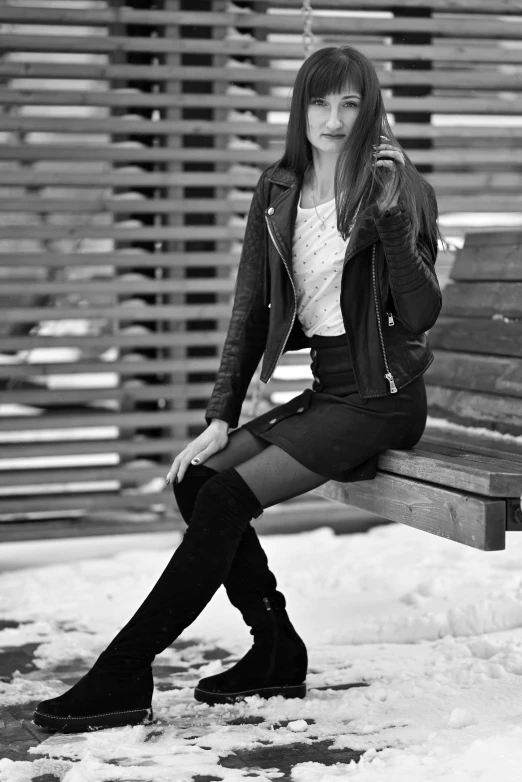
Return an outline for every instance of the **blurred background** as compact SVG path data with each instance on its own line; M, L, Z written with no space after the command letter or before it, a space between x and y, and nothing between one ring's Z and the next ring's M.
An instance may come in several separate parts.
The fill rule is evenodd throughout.
M229 320L236 272L251 194L262 170L281 156L292 82L306 54L328 45L353 44L376 64L394 131L421 172L436 188L446 249L441 249L438 266L443 285L466 233L485 228L505 231L522 224L522 101L519 88L522 65L522 8L513 0L304 0L244 0L231 3L221 0L5 0L0 9L0 300L0 541L167 530L182 526L163 478L175 454L206 427L203 414L212 389ZM366 528L380 519L310 494L268 510L259 524L259 531L286 531L330 524L341 530ZM242 422L312 386L307 350L286 355L268 387L254 377L243 411Z

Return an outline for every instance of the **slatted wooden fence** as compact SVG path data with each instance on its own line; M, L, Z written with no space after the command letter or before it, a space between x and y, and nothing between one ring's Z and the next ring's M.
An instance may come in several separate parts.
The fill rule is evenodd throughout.
M174 453L205 428L203 413L213 384L228 321L239 251L252 190L263 168L281 155L291 84L303 58L300 1L156 0L153 9L147 0L66 2L9 0L0 7L0 273L1 277L0 372L0 519L102 516L121 511L163 511L172 505L162 479ZM522 4L511 0L401 0L313 0L314 48L345 43L362 48L376 64L396 133L437 191L441 214L518 211L522 202L521 114ZM281 369L259 399L248 396L244 417L284 400L312 383L304 355L286 355ZM465 214L448 233L458 241L467 227ZM284 379L286 366L302 366L300 379ZM440 264L443 274L453 256L442 253Z

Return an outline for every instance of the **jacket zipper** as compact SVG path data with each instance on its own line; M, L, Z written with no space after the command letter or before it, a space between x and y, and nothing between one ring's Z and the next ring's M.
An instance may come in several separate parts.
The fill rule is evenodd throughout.
M272 241L287 271L294 293L294 311L291 323L284 340L281 348L275 362L274 367L269 377L266 382L268 384L272 378L280 358L283 352L294 324L297 312L297 299L295 287L291 274L283 255L280 250L275 237L267 215L265 215L266 224Z
M377 292L375 260L376 256L376 245L374 244L372 248L372 262L371 266L372 272L372 281L374 298L379 334L383 356L386 372L384 375L390 386L390 391L392 394L397 392L397 388L388 364L382 329L381 317ZM394 323L392 314L388 314L389 321L389 325L393 325Z

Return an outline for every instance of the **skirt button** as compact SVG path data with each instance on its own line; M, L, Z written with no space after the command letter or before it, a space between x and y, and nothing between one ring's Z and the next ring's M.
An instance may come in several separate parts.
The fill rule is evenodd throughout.
M271 420L270 419L269 424L273 424L277 422L277 419L275 418Z
M304 407L300 407L297 411L297 413L301 413L304 412L305 408Z
M271 207L267 210L267 214L270 216L272 216L273 215L275 211L273 207Z

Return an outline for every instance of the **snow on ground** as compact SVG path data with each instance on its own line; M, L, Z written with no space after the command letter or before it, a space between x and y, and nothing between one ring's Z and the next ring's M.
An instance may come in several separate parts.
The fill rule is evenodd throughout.
M116 729L70 737L55 735L33 750L27 762L0 761L0 782L20 782L53 772L66 782L99 782L117 779L185 781L203 773L233 780L246 778L247 771L218 767L218 758L236 749L334 738L333 747L365 751L359 764L300 763L292 772L296 782L327 782L350 777L362 782L482 782L520 780L522 759L522 535L509 534L507 551L485 553L400 525L389 525L361 534L337 537L328 527L301 534L262 537L270 562L287 597L291 617L308 645L310 657L309 696L304 700L250 698L243 704L210 708L193 700L192 689L197 680L177 673L170 680L181 689L155 691L155 715L169 726L153 741L143 727ZM131 550L96 559L74 560L0 574L0 618L25 622L19 628L0 631L0 647L38 642L37 671L16 675L11 683L0 683L0 701L4 706L50 697L65 690L52 668L76 659L88 666L139 604L164 567L180 537L173 532L170 547ZM170 648L157 659L159 664L182 665L201 654L201 648L220 646L237 657L249 646L250 636L222 588L199 618L181 637L198 641L183 651ZM216 673L228 664L215 659L197 670L198 677ZM317 690L313 687L368 681L369 686L343 690ZM258 724L229 725L233 718L248 715L263 719ZM276 779L278 773L264 771L257 779ZM274 722L284 720L291 724L274 731Z

